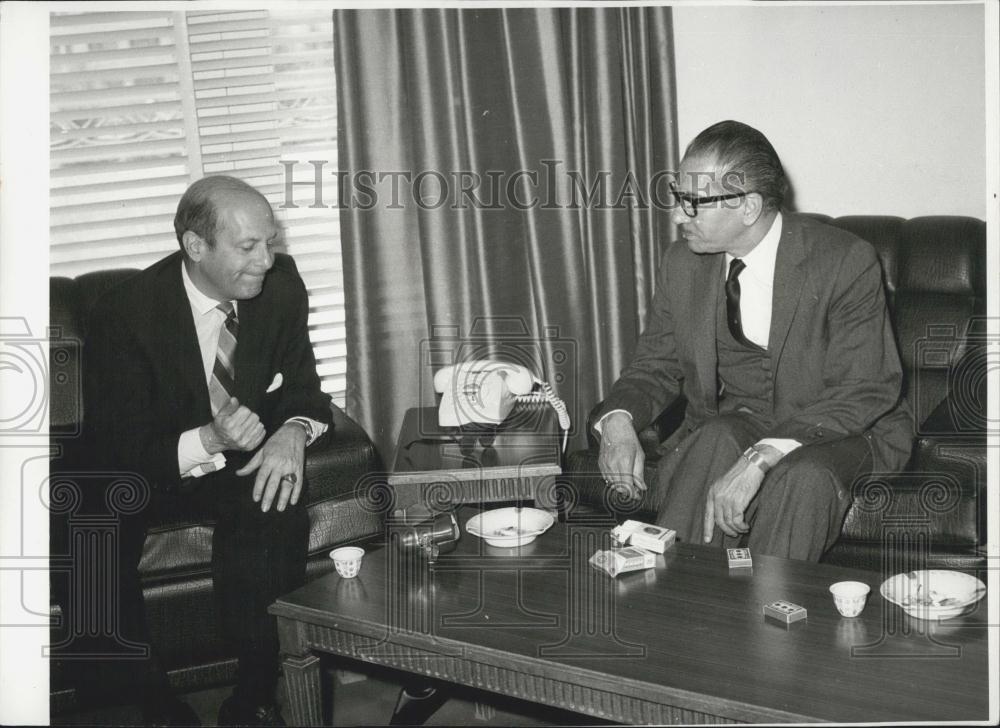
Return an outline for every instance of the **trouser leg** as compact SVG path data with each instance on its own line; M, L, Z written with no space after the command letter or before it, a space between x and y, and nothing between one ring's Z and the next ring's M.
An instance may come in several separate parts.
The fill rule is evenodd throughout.
M278 673L278 642L275 618L266 612L275 599L301 585L304 581L308 531L305 484L298 505L288 504L284 511L277 511L276 502L266 514L252 498L253 477L234 477L220 491L216 528L213 537L213 576L221 634L239 657L239 676L236 695L253 703L269 702L274 699Z
M66 608L79 612L67 616L76 623L87 626L89 634L74 647L91 657L76 664L82 700L115 701L131 696L143 701L161 699L169 690L169 683L150 635L142 586L138 570L148 525L162 504L159 494L142 489L136 496L139 501L147 500L138 510L120 509L106 523L110 530L106 549L93 553L86 550L75 555L83 562L72 565L79 590ZM85 496L86 512L104 519L112 507L106 502L108 489L116 486L113 480L93 487Z
M728 413L710 419L692 433L661 461L657 474L657 487L661 504L656 523L676 531L678 540L702 544L704 509L708 488L736 462L742 452L761 437L765 426L754 417L741 413ZM723 545L723 532L715 527L712 544Z
M838 540L845 515L852 502L852 485L855 479L869 473L872 466L872 456L867 440L861 436L849 436L828 443L805 445L786 456L769 472L748 510L749 538L747 544L753 554L764 554L796 559L816 561Z

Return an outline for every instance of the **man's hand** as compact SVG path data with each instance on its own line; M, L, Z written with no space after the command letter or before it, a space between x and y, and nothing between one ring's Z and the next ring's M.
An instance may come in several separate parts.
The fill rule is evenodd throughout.
M647 487L643 479L644 463L644 454L630 417L624 413L613 413L603 420L598 464L603 476L610 486L628 494L630 497L638 499Z
M253 501L261 502L262 512L268 512L277 494L277 511L283 511L289 502L293 505L297 504L302 489L304 454L307 437L305 430L299 425L292 423L286 423L271 436L264 445L244 467L236 471L237 475L242 476L257 471L253 492ZM282 479L287 475L294 477Z
M728 535L734 537L750 530L744 519L744 514L750 502L759 489L764 477L764 472L741 456L734 465L721 477L715 481L709 489L706 500L703 527L703 541L708 544L713 538L715 524Z
M265 429L258 416L248 408L241 405L236 397L230 397L229 401L218 411L212 422L199 428L199 434L202 444L207 452L213 455L226 450L251 451L259 446L265 436Z
M766 473L741 456L731 468L710 487L707 496L703 523L704 543L710 543L713 537L715 524L719 526L723 532L733 537L748 531L749 527L745 521L744 514L750 502L758 491ZM778 463L783 456L782 452L769 444L755 446L758 452L762 455L769 469Z

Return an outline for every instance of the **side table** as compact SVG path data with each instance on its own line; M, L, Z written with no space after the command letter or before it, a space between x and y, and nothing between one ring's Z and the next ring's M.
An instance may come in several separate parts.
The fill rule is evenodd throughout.
M555 411L545 403L519 404L502 424L495 426L442 427L438 423L437 407L413 408L407 411L401 429L392 471L386 480L395 493L395 506L400 509L421 503L436 512L451 509L461 504L521 500L532 500L541 508L559 508L555 478L561 474L561 435Z

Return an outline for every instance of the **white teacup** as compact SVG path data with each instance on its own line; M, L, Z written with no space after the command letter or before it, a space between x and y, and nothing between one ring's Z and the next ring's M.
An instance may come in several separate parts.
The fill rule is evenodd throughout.
M843 581L831 585L830 589L837 609L842 616L850 618L857 617L864 608L870 588L867 584L856 581Z
M364 548L349 546L347 547L342 547L332 550L329 555L334 561L335 567L339 575L343 578L353 578L358 574L364 553Z

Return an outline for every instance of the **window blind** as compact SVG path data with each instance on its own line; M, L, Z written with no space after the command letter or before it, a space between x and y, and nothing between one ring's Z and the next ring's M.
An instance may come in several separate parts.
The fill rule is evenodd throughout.
M171 223L177 202L189 183L207 174L227 174L246 180L268 197L285 232L286 251L294 256L310 295L309 328L324 389L342 405L346 386L346 344L339 222L336 207L310 209L312 191L299 186L300 207L285 210L285 161L297 161L295 180L312 180L311 160L325 160L331 182L336 165L336 116L331 12L299 9L285 11L247 10L57 13L51 15L50 140L51 273L72 276L102 268L147 266L178 247Z

